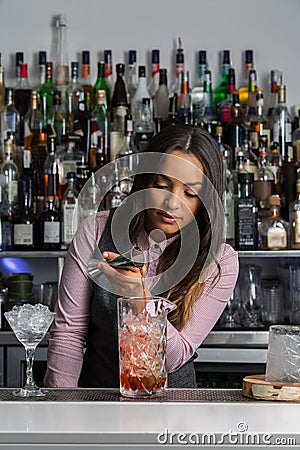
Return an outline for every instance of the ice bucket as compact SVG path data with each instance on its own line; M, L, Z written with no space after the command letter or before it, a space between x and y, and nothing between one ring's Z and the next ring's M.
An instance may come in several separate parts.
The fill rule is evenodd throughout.
M270 328L267 360L266 373L266 381L276 381L284 383L300 383L300 326L296 325L272 325Z

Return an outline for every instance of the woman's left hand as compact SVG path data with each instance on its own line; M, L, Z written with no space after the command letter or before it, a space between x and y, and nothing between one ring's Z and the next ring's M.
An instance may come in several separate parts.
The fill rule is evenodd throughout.
M112 267L105 262L98 263L98 267L106 276L110 282L116 294L121 296L132 297L152 297L150 292L145 286L145 293L144 293L142 284L141 279L141 270L143 271L142 273L145 274L146 267L144 265L142 269L132 266L125 267L119 268ZM102 256L107 262L112 260L120 255L113 252L105 251Z

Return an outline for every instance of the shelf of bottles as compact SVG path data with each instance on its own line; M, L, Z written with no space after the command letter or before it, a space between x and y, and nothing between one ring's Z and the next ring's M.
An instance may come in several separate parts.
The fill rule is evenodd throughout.
M291 115L286 104L286 87L283 81L283 73L278 69L270 71L269 91L266 96L259 84L254 62L254 50L245 50L245 82L237 87L235 69L232 64L229 50L223 50L221 73L214 89L206 50L199 50L198 78L194 85L190 86L189 70L185 65L185 53L180 38L176 52L175 82L169 86L167 69L160 67L160 50L153 49L150 71L145 65L138 65L137 50L128 50L128 61L114 65L112 50L104 50L102 59L97 64L98 70L96 80L92 80L90 74L90 51L82 51L81 61L70 61L68 57L67 20L61 14L57 19L57 48L55 58L50 62L45 51L39 51L39 84L33 87L29 79L25 55L21 52L16 52L16 82L13 88L5 86L5 68L0 65L0 105L1 127L0 172L0 216L1 220L0 251L4 254L9 251L22 252L55 252L66 251L81 220L101 209L118 206L130 190L139 153L143 151L151 137L161 129L179 123L205 128L215 140L223 157L226 186L224 197L226 239L245 257L258 250L257 255L290 255L290 250L300 250L300 176L298 168L300 157L300 134L298 110ZM103 178L96 177L102 167L109 167Z

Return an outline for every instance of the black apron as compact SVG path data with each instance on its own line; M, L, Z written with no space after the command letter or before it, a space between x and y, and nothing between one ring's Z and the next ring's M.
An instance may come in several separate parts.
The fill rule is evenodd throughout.
M117 300L118 296L104 289L96 283L94 283L94 291L91 304L89 330L84 357L83 364L79 380L78 387L97 388L119 388L119 382L118 332ZM197 388L193 359L195 359L195 355L176 371L168 374L168 388ZM114 210L112 210L109 216L103 233L98 246L101 253L105 251L117 252L111 236L111 222Z

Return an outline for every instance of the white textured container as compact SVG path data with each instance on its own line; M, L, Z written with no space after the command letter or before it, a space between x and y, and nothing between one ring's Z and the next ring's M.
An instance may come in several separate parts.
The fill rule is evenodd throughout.
M300 383L300 325L273 325L270 327L267 359L266 376L266 381L276 381L286 383Z

